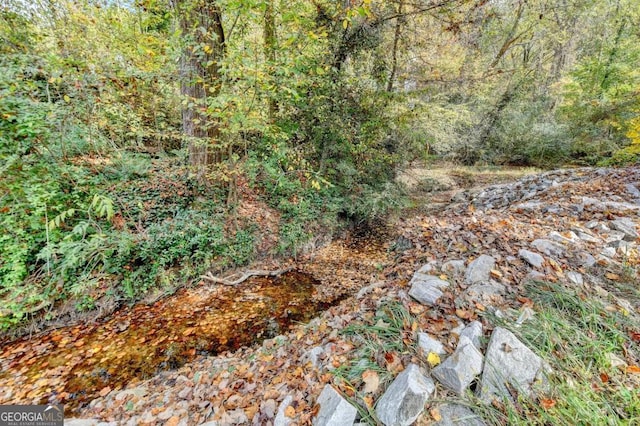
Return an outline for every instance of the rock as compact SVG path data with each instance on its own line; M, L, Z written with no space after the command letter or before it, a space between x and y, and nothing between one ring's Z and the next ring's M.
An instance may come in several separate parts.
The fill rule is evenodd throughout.
M567 237L565 236L556 231L552 231L548 236L548 239L554 241L562 243L573 243L579 240L578 236L572 231L569 231L568 235L570 235Z
M464 405L452 403L447 403L437 407L436 409L440 415L441 419L433 424L435 426L486 426L486 424L481 417L477 415L470 409Z
M290 394L283 399L280 405L276 416L274 421L273 426L288 426L292 423L293 419L290 418L285 415L285 411L288 406L293 402L293 398Z
M478 321L474 321L469 324L461 331L460 336L461 338L464 337L468 338L479 351L481 348L481 339L483 335L483 329L482 324Z
M608 258L614 258L616 253L616 248L614 247L605 247L601 252L600 254Z
M577 261L581 266L586 267L591 267L596 264L596 259L590 253L586 252L578 252L576 256Z
M571 271L566 274L566 275L570 282L577 285L582 285L584 284L583 275L577 272Z
M483 356L474 345L472 341L465 337L461 336L458 346L455 352L442 363L432 370L432 375L447 388L455 392L459 395L463 395L465 391L477 375L479 375L482 371Z
M387 389L376 405L376 413L380 421L386 426L407 426L412 424L422 412L425 404L428 399L435 390L435 385L431 379L423 375L418 366L414 364L410 364L404 371L399 374Z
M615 246L615 247L620 255L627 256L631 255L631 251L635 248L635 243L622 240L624 241L619 241Z
M138 387L124 390L116 394L115 399L115 400L120 401L126 398L127 396L132 395L141 398L147 395L149 390L145 387L140 386L142 387Z
M200 426L220 426L220 424L216 421L211 421L204 423L200 424Z
M433 338L426 333L420 332L418 335L418 344L419 348L423 350L423 351L427 356L431 352L435 353L439 355L443 355L446 354L444 347L441 342Z
M72 418L66 419L65 417L64 421L64 425L67 426L97 426L98 422L98 420L94 419L90 419Z
M536 239L530 244L539 251L549 256L554 257L559 257L565 255L565 248L560 244L556 242L545 239Z
M625 188L628 193L633 197L637 199L639 199L640 197L640 191L636 185L632 184L625 184Z
M305 353L304 358L305 359L309 361L313 366L314 367L318 368L320 365L320 359L324 353L324 349L320 346L316 346L311 349Z
M495 260L493 257L486 255L481 255L470 263L466 271L465 278L465 283L470 285L479 282L484 281L488 281L490 277L490 271L494 268L495 264Z
M524 260L530 265L536 268L540 268L544 262L544 257L537 253L524 249L519 249L519 256Z
M449 283L435 276L422 274L419 270L414 275L410 283L411 287L409 295L421 303L429 306L434 305L443 294L442 290L448 287Z
M578 231L577 234L578 238L586 242L593 243L600 243L600 239L592 235L582 231Z
M466 269L465 262L462 260L451 260L446 262L442 264L441 270L444 272L451 272L455 274L460 274L464 273Z
M623 240L625 238L625 234L623 232L617 231L609 231L604 237L605 242L609 244L619 241Z
M498 326L493 332L486 351L485 363L480 390L480 398L487 403L491 402L494 398L507 398L512 399L511 391L507 388L507 384L521 394L531 396L535 384L547 384L546 372L550 369L543 360L522 343L509 331Z
M631 219L627 218L620 218L622 219L617 219L610 222L611 228L616 230L622 232L624 236L624 240L629 241L633 241L637 240L640 236L637 231L634 223Z
M481 302L488 304L502 300L502 296L505 294L506 288L503 284L493 281L486 282L479 282L469 287L461 296L456 299L456 302L460 307L464 301L471 302Z
M158 414L157 417L159 419L163 420L167 420L173 416L174 412L173 408L168 408Z
M582 203L587 210L595 212L607 212L609 211L626 212L636 211L640 209L639 205L621 202L609 201L602 201L588 197L583 197Z
M349 426L353 425L358 411L340 395L331 385L326 384L317 401L320 406L319 412L313 420L313 426Z
M538 271L531 271L527 274L526 278L527 280L534 281L544 281L545 279L545 274L542 273Z

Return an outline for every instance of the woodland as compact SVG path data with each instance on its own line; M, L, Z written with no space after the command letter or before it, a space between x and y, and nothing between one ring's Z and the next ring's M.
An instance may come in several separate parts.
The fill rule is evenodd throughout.
M198 281L205 272L219 273L269 256L295 256L318 235L336 235L353 224L373 223L410 202L396 176L410 164L444 161L463 165L556 167L570 165L636 165L640 155L640 6L636 0L61 0L4 0L0 8L0 329L8 331L37 315L52 316L55 307L68 303L77 311L91 311L104 299L129 304L151 293Z

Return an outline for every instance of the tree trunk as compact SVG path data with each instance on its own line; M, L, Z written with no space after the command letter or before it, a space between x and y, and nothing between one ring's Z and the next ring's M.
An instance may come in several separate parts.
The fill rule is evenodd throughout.
M180 65L181 91L184 101L182 112L183 131L188 141L189 153L189 162L200 179L205 178L209 165L221 161L223 151L219 144L219 123L206 113L208 97L218 95L221 88L221 62L225 55L225 37L222 22L222 14L217 2L202 0L175 0L176 10L180 18L180 26L184 43Z
M276 60L277 41L275 20L273 4L273 0L265 0L264 26L263 28L264 50L268 73L273 77L273 70ZM268 112L269 122L273 123L278 110L278 105L273 93L267 93L268 105Z
M403 1L404 0L400 0L397 11L398 16L396 19L396 23L395 27L393 44L392 51L392 66L387 85L386 92L393 92L393 87L394 81L396 77L397 71L397 66L398 58L397 60L398 47L401 34L402 25Z

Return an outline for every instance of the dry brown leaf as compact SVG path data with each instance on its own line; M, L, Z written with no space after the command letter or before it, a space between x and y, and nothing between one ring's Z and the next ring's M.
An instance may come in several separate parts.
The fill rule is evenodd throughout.
M442 420L442 416L441 415L438 408L435 408L430 410L430 413L433 419L437 422L441 421Z
M362 391L364 393L375 393L378 389L380 381L377 372L370 370L365 370L362 375L362 379L365 385Z
M541 406L545 409L547 410L553 408L556 404L556 400L548 398L546 398L541 400Z
M295 416L296 412L295 408L293 406L289 405L290 406L287 406L284 412L285 416L291 418L292 418Z

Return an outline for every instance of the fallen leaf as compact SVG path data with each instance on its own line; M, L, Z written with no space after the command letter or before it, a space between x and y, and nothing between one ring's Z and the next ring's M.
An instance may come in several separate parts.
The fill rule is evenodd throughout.
M443 419L440 413L438 408L435 408L430 410L430 413L433 419L437 422L438 422Z
M362 375L362 379L365 385L362 391L364 393L374 393L378 390L380 380L378 375L376 371L370 370L365 370Z
M607 278L615 281L620 279L620 276L618 274L612 273L606 273L605 276Z
M436 353L430 351L427 357L427 361L431 368L432 368L440 364L441 362L440 356Z
M633 341L640 342L640 332L631 332L631 337Z
M294 407L290 405L285 409L284 413L286 417L292 418L295 416L296 412Z
M609 376L605 373L600 373L600 378L603 383L608 383L609 381Z
M553 408L556 404L556 400L546 398L541 400L541 405L543 408L548 410L549 409Z
M100 396L103 397L110 393L111 392L111 388L108 386L103 388L102 388L99 393Z
M633 374L640 374L640 367L639 367L635 365L631 365L627 367L627 372Z

